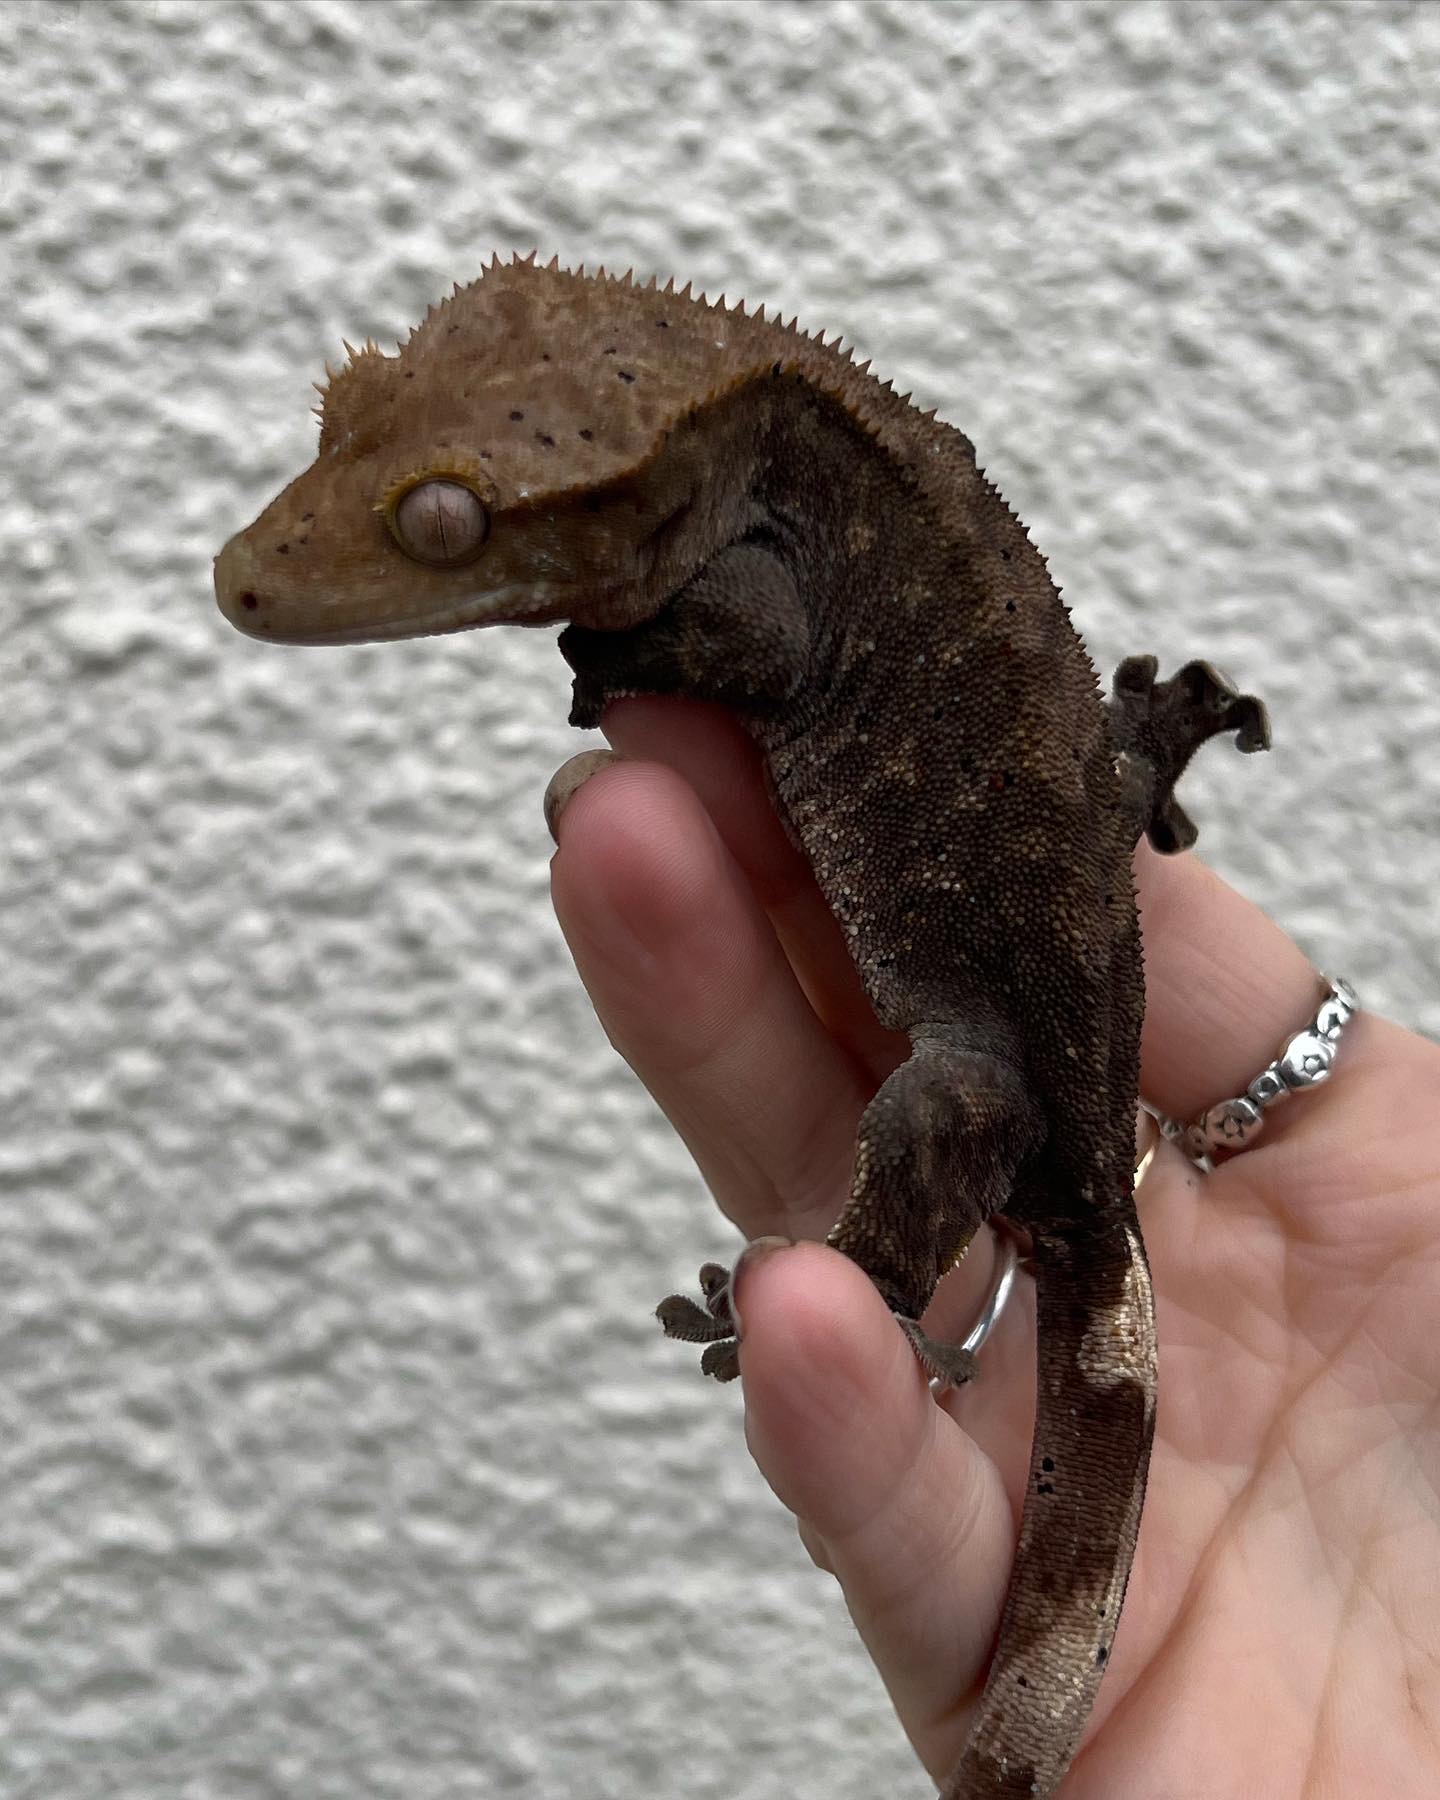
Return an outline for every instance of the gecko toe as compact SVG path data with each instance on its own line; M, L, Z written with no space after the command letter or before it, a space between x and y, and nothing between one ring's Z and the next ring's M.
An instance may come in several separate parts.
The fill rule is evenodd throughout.
M918 1361L928 1378L942 1387L959 1387L973 1380L979 1367L976 1356L964 1346L940 1343L924 1332L916 1321L897 1314L896 1321L909 1339Z
M738 1342L733 1338L709 1345L702 1354L701 1367L703 1373L723 1383L736 1379L740 1373Z
M688 1296L676 1294L664 1298L656 1308L656 1316L667 1336L688 1342L707 1343L733 1335L733 1327L718 1320Z

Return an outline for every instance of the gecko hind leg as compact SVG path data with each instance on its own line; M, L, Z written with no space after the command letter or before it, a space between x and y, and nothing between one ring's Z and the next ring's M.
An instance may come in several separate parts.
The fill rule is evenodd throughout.
M946 1022L914 1029L911 1056L884 1081L861 1117L851 1195L827 1241L867 1272L912 1344L926 1376L956 1386L973 1378L977 1362L969 1346L944 1344L925 1333L918 1322L939 1280L956 1264L980 1226L1011 1199L1016 1172L1045 1137L1039 1106L1028 1094L1018 1064L989 1043L980 1049L961 1026ZM705 1345L701 1369L720 1381L732 1380L740 1368L726 1270L709 1263L699 1273L704 1306L682 1295L669 1296L656 1310L666 1335Z
M1171 853L1191 847L1197 836L1197 827L1174 797L1174 786L1196 750L1211 737L1233 730L1238 750L1250 754L1270 747L1270 730L1266 707L1257 697L1240 693L1218 669L1204 661L1190 661L1166 681L1157 681L1158 662L1154 656L1140 655L1126 658L1116 668L1108 712L1128 807L1134 815L1137 838L1143 832L1157 851Z

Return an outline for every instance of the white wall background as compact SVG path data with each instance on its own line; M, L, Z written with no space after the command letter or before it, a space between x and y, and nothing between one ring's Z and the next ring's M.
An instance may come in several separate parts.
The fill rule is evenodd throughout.
M1386 1012L1439 1031L1440 373L1440 8L1423 5L895 4L82 3L0 9L0 1205L0 1794L7 1800L461 1800L468 1796L864 1800L925 1790L831 1591L745 1459L735 1392L716 1392L648 1318L654 1300L728 1243L685 1159L594 1025L547 911L543 784L570 750L563 665L538 633L289 655L240 640L212 610L209 557L312 453L309 383L344 336L392 339L498 246L691 277L839 329L968 433L1044 548L1103 664L1130 648L1213 656L1270 699L1277 740L1268 760L1210 756L1189 789L1207 855Z

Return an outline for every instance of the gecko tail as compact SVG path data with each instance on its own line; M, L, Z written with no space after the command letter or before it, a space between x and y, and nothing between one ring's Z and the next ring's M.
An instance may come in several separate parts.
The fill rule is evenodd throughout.
M1093 1220L1075 1234L1047 1232L1035 1245L1038 1375L1035 1431L1016 1556L992 1663L970 1738L942 1793L942 1800L1042 1800L1053 1793L1072 1761L1105 1671L1134 1555L1154 1427L1157 1361L1153 1290L1133 1200L1128 1200L1100 1232Z

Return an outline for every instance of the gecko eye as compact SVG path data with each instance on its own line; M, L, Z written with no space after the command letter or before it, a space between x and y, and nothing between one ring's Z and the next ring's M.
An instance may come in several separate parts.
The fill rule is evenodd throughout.
M411 487L387 513L391 531L402 550L418 562L439 567L452 567L471 561L483 547L489 532L489 513L480 499L468 486L454 480L430 479Z

